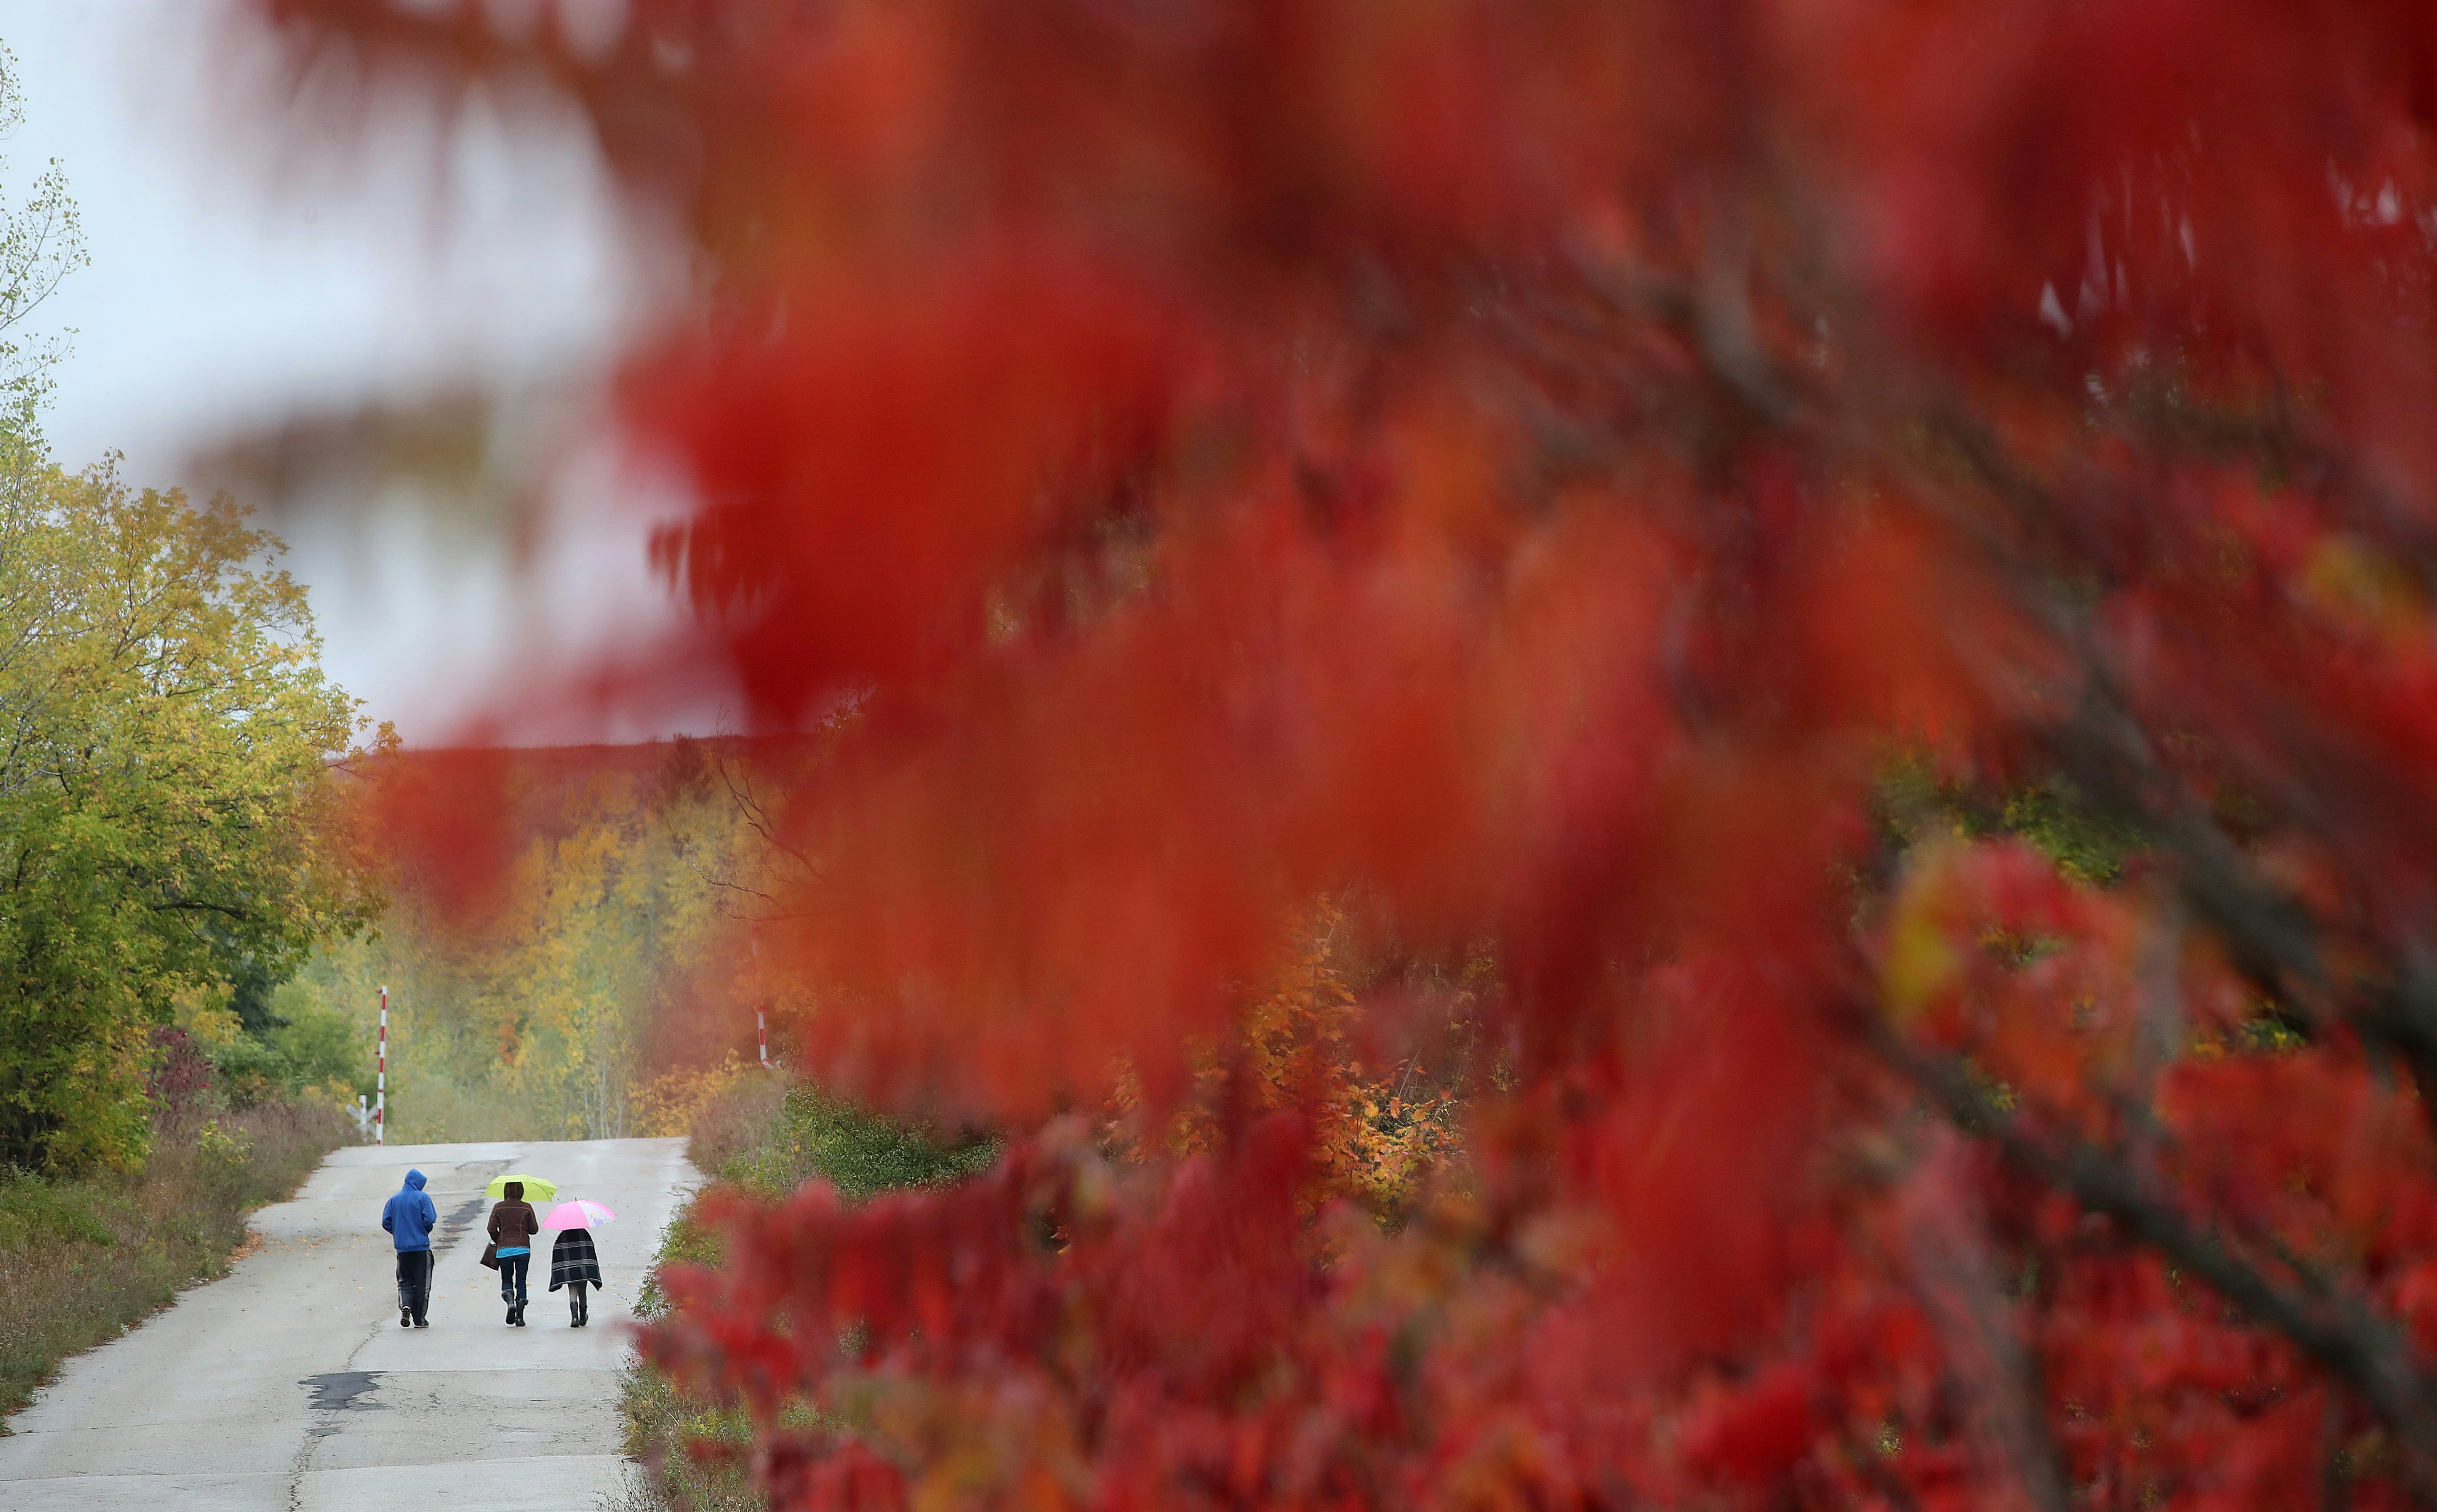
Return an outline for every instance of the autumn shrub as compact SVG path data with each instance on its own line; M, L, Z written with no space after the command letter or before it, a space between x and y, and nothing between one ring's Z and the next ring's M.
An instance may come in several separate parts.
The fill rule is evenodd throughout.
M139 1171L62 1177L19 1172L0 1180L0 1412L15 1412L65 1358L139 1324L188 1286L224 1275L254 1208L289 1197L329 1151L353 1138L352 1125L337 1109L272 1101L233 1111L189 1106L156 1120L149 1156Z
M722 1264L670 1267L645 1349L684 1392L749 1416L757 1484L786 1507L2227 1507L2437 1503L2437 9L2400 0L1729 0L1667 5L1589 0L945 0L916 6L705 0L552 9L253 0L314 110L375 119L335 78L432 91L444 110L547 86L700 272L605 374L620 442L688 500L649 549L691 612L647 647L605 636L548 715L686 707L723 688L755 738L827 745L817 772L773 762L748 824L767 864L737 883L753 910L688 1002L783 1004L793 1068L859 1105L1001 1131L1003 1153L972 1179L879 1194L710 1192L693 1213ZM1461 1040L1453 1000L1308 973L1264 991L1282 931L1354 894L1416 961L1486 957L1466 1081L1411 1100L1364 1040ZM399 851L487 886L452 793L435 786L387 827Z
M1272 973L1249 993L1236 1034L1204 1051L1193 1099L1161 1113L1122 1088L1091 1137L1114 1170L1155 1167L1166 1156L1205 1152L1226 1138L1227 1099L1240 1091L1265 1112L1318 1107L1326 1125L1320 1166L1281 1190L1305 1211L1331 1195L1355 1200L1383 1225L1404 1222L1429 1187L1446 1178L1459 1151L1464 1067L1424 1068L1417 1055L1402 1055L1381 1074L1364 1067L1350 1035L1358 1001L1350 976L1380 977L1377 963L1357 963L1344 910L1324 901L1293 934ZM833 1094L740 1068L677 1074L671 1085L695 1100L690 1154L713 1183L706 1191L712 1208L738 1196L766 1210L814 1183L850 1208L890 1192L953 1188L985 1174L1003 1152L999 1138L877 1117ZM749 1472L763 1435L744 1407L686 1389L650 1361L638 1361L621 1380L627 1452L650 1468L625 1490L621 1512L761 1507L765 1499ZM689 1203L669 1226L637 1312L645 1320L666 1317L671 1302L664 1277L675 1267L716 1271L727 1263L722 1225ZM807 1400L797 1400L778 1415L792 1432L817 1434L834 1427Z
M789 1085L776 1073L738 1067L742 1074L689 1077L685 1086L714 1080L716 1089L695 1103L688 1154L716 1190L746 1193L754 1201L776 1204L809 1180L819 1180L858 1201L890 1190L951 1184L979 1173L996 1156L998 1143L985 1137L943 1138L936 1131L880 1118L813 1087ZM619 1512L727 1512L765 1505L749 1474L755 1429L748 1414L685 1390L649 1362L637 1361L622 1374L620 1401L626 1454L646 1468L622 1492ZM669 1302L660 1277L674 1265L715 1266L724 1259L715 1229L697 1220L692 1200L671 1221L635 1311L645 1320L664 1315Z

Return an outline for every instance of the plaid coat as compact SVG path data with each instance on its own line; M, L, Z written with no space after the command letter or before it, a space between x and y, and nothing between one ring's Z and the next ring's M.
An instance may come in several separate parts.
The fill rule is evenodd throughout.
M554 1292L570 1283L579 1284L588 1282L597 1289L602 1286L602 1277L592 1240L587 1230L578 1228L560 1231L553 1246L549 1290Z

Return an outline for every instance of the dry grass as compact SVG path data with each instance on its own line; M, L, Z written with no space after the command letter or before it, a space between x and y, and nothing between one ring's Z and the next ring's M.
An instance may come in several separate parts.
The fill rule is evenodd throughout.
M742 1456L750 1453L751 1427L743 1411L711 1407L681 1395L667 1377L647 1364L629 1364L621 1380L621 1411L624 1422L626 1453L639 1463L609 1512L760 1512L768 1504L745 1473ZM728 1461L698 1459L695 1446L719 1446L741 1456Z
M17 1411L66 1356L115 1336L169 1303L184 1287L222 1275L246 1239L245 1216L252 1208L290 1194L326 1152L346 1140L348 1121L337 1111L274 1103L213 1117L192 1115L160 1129L152 1156L140 1173L60 1180L21 1173L0 1178L0 1414Z

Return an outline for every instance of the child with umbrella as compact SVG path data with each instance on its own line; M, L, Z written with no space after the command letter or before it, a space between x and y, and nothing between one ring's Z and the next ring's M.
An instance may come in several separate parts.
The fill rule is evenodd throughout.
M568 1288L571 1327L580 1328L588 1325L587 1285L598 1290L603 1283L595 1249L588 1230L589 1225L613 1222L616 1214L601 1203L579 1199L558 1205L544 1221L544 1227L559 1230L553 1247L550 1291Z

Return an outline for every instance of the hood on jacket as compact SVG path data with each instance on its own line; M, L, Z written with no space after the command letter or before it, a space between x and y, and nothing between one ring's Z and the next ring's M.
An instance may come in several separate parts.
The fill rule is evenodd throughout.
M423 1190L425 1177L419 1170L409 1171L401 1189L385 1201L381 1227L393 1235L395 1248L401 1252L428 1250L430 1245L430 1234L439 1218L432 1199Z

